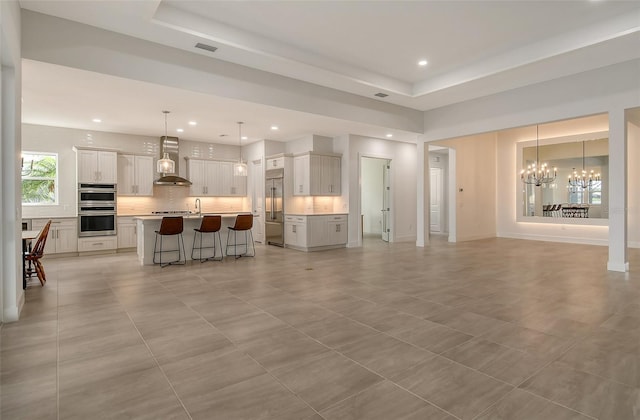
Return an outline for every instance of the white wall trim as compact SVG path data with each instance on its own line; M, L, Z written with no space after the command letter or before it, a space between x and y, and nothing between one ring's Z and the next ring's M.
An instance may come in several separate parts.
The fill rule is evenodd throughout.
M503 232L497 234L497 238L505 238L516 239L531 240L551 242L566 243L589 245L608 246L608 240L604 239L591 239L575 237L546 235L527 234Z
M628 272L629 270L629 262L621 263L616 263L608 262L607 265L607 270L609 271L624 272Z
M405 235L401 236L398 236L394 237L392 242L416 242L417 238L417 236L415 235Z

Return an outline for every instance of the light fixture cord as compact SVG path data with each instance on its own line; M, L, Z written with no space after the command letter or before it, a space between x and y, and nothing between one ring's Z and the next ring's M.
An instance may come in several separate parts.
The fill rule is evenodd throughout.
M165 116L165 142L168 135L167 114L170 112L168 111L163 111L163 112Z
M241 129L243 122L238 122L239 130L239 162L242 163L242 152L241 154L242 140Z
M540 126L536 125L536 162L537 170L539 171L540 162L539 161L539 133L538 129L539 127Z

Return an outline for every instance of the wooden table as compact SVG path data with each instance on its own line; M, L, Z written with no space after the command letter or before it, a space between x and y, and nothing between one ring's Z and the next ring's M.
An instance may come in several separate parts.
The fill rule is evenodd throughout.
M23 273L23 289L26 289L27 281L26 257L26 253L31 251L31 246L32 240L37 238L41 232L37 230L27 230L22 232L22 251Z

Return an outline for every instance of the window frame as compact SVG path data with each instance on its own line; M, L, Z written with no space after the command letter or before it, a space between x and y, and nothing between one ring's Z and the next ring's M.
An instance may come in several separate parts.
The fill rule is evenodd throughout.
M21 152L21 158L24 159L26 155L31 155L45 157L53 157L55 160L55 177L41 177L21 176L21 201L22 206L52 206L59 205L59 154L54 152L30 151L25 150ZM53 202L25 202L22 188L22 184L24 180L43 181L52 181L54 186Z

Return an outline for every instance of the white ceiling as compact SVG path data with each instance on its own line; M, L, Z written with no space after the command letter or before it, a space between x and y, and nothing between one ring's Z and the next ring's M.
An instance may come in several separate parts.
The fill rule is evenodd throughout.
M374 126L205 94L41 62L23 59L23 108L22 119L23 123L92 130L155 136L164 135L164 109L171 111L167 118L169 135L177 136L185 139L237 145L239 141L238 121L243 121L242 136L247 138L242 145L265 139L280 141L295 140L312 133L332 137L350 133L387 139L386 134L393 134L392 140L415 142L418 134ZM189 120L197 122L196 126L188 125ZM272 124L279 127L278 131L271 130ZM93 118L100 118L100 123L93 122ZM183 133L175 132L178 128L184 129Z
M23 8L79 22L204 55L371 98L379 91L390 95L382 101L421 110L425 110L640 57L640 2L636 1L311 1L197 1L179 0L115 1L40 1L20 0ZM207 140L224 133L236 135L235 120L252 118L243 130L252 138L291 139L306 133L329 135L352 133L382 137L387 133L383 127L370 126L189 92L91 73L26 62L24 80L24 122L98 129L86 125L87 113L103 113L103 130L148 134L162 119L157 99L171 93L174 103L170 122L176 126L191 118L198 120L198 126L186 137ZM63 89L68 100L63 103L52 103L51 92L58 88ZM195 42L203 42L218 47L215 53L194 49ZM395 140L415 141L416 133L394 133ZM264 129L272 123L278 123L284 130L276 134ZM86 87L95 90L94 100L87 104ZM430 62L426 67L418 67L417 61L423 58Z

